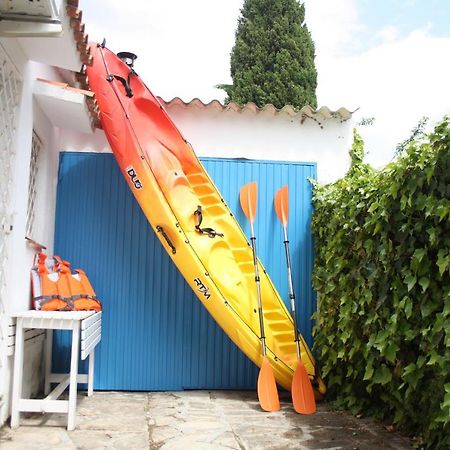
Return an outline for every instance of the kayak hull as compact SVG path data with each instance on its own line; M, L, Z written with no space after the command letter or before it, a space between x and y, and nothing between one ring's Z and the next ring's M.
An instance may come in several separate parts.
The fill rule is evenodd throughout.
M173 261L203 305L233 342L259 367L262 362L255 280L251 246L233 215L192 149L173 123L161 104L136 74L111 51L93 43L94 64L87 69L89 85L96 96L103 128L122 173L155 233ZM292 318L260 262L261 287L268 357L278 383L289 391L297 361ZM305 341L302 337L302 360L318 395L324 395L326 388L315 367L315 362ZM199 227L199 215L194 213L200 209L202 221Z

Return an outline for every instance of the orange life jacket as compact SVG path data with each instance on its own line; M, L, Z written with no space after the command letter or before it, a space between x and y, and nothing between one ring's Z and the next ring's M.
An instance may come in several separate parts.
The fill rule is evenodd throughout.
M45 310L49 311L62 310L102 310L101 301L97 297L84 271L80 269L76 269L73 274L70 269L70 263L57 256L51 258L41 252L36 257L34 266L31 273L34 305L36 310Z

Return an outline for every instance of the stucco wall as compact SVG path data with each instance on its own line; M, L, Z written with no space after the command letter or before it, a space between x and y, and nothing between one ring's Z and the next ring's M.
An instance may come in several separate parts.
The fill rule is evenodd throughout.
M351 144L351 121L342 122L338 119L325 119L320 125L313 120L306 118L302 124L298 117L290 117L287 113L255 112L218 111L211 107L202 108L175 106L166 108L170 115L185 137L192 145L199 156L206 156L308 162L317 162L318 177L321 182L330 182L344 175L349 165L348 150Z
M166 108L171 118L187 140L191 143L198 156L292 161L317 163L319 182L326 183L333 181L345 175L350 163L348 151L352 142L352 120L344 122L338 119L325 119L320 124L307 117L302 124L299 118L293 118L285 113L220 111L210 107L201 108L193 106L186 107L175 105ZM60 146L62 150L107 152L111 151L102 130L97 131L94 136L82 134L67 130L61 130Z
M13 39L2 39L0 44L22 77L22 89L17 124L12 144L15 152L9 211L12 221L12 230L7 237L6 283L3 297L6 301L1 316L2 336L6 335L8 316L15 312L30 309L30 270L35 252L25 241L32 134L34 128L42 141L42 148L39 156L34 228L30 237L47 247L49 252L52 253L58 161L58 131L48 120L44 112L38 106L33 96L33 86L37 77L49 78L59 80L59 75L55 70L47 66L27 60L21 49ZM41 387L41 377L42 345L39 341L25 345L24 384L23 392L25 396L35 395ZM10 399L13 371L13 356L3 357L0 369L0 426L10 414ZM5 352L4 340L0 351Z

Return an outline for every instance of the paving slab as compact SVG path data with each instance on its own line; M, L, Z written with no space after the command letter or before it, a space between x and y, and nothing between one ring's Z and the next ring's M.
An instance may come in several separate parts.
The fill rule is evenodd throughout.
M251 450L314 449L377 450L386 449L405 450L411 448L411 441L398 433L389 431L384 427L367 418L358 419L347 413L333 411L327 403L319 404L317 413L309 417L295 414L288 393L280 393L282 411L268 414L260 409L255 392L241 391L184 391L173 392L130 393L124 392L95 392L91 398L80 392L78 399L76 429L70 433L66 429L66 416L61 414L22 413L20 428L13 430L6 424L0 431L0 449L5 450L54 450L72 449L85 450L116 449L183 450L222 449Z

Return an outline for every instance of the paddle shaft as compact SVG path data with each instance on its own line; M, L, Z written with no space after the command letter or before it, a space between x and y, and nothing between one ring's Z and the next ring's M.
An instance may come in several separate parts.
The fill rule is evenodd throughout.
M287 232L287 228L283 223L283 228L284 242L286 258L288 277L289 292L289 296L291 303L291 307L294 324L294 330L296 346L297 354L297 358L301 360L300 342L298 330L296 312L295 301L295 297L293 285L290 254L289 247L289 242Z
M256 239L254 232L253 221L250 221L251 233L251 243L252 247L253 257L255 272L255 279L257 290L257 295L259 316L261 340L262 348L262 354L264 358L266 355L266 348L263 313L262 304L261 293L259 271L257 258Z

